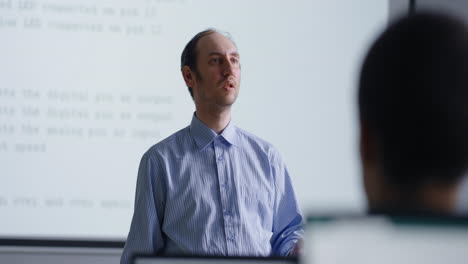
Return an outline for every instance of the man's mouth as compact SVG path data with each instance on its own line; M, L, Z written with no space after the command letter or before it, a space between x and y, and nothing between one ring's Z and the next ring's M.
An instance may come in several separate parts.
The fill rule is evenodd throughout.
M225 89L234 89L235 87L235 81L231 79L228 79L224 82L223 87Z
M226 82L223 87L223 88L227 89L231 89L234 88L234 84L230 82Z

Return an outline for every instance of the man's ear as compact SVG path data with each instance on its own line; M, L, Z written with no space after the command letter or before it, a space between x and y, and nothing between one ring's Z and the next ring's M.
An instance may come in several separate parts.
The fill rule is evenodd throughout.
M363 163L371 162L372 160L374 163L377 155L377 144L376 139L372 132L370 130L366 121L361 120L360 123L360 152L361 158Z
M380 174L381 172L379 159L378 154L378 144L376 136L373 132L369 127L367 122L360 120L360 153L362 169L362 177L364 188L367 198L369 208L372 209L378 208L382 202L383 196L382 189L384 185L382 181L383 179Z
M187 66L183 66L182 70L182 74L185 82L187 86L193 89L194 86L196 82L195 73Z

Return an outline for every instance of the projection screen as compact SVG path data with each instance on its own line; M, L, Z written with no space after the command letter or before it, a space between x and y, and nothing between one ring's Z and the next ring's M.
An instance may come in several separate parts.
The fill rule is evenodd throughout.
M232 122L272 143L282 155L288 167L303 212L344 209L351 211L363 211L365 203L360 180L357 145L356 86L358 73L362 58L370 43L388 22L390 14L389 0L342 1L338 0L255 1L185 0L67 0L0 0L0 237L20 237L121 240L126 238L132 214L137 171L140 158L149 147L189 124L195 108L180 73L180 54L187 41L199 31L210 28L228 32L236 43L241 54L242 76L240 95L233 108Z

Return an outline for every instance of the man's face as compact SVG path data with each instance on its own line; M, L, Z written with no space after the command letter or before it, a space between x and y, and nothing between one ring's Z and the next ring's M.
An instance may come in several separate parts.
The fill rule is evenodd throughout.
M231 40L218 33L212 33L200 39L197 45L197 72L194 72L195 77L192 87L194 94L194 99L197 105L209 106L218 108L231 106L235 101L238 95L240 86L240 62L239 54L236 47Z

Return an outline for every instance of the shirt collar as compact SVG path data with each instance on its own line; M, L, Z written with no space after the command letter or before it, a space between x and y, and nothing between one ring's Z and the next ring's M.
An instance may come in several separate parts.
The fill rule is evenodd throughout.
M231 122L228 124L221 134L218 134L207 126L196 117L194 112L190 126L190 131L199 149L202 150L208 145L217 137L222 137L228 143L235 146L239 146L239 140L236 128Z

